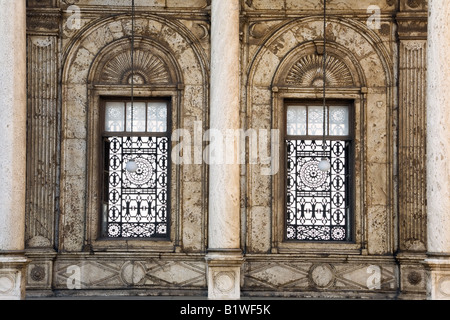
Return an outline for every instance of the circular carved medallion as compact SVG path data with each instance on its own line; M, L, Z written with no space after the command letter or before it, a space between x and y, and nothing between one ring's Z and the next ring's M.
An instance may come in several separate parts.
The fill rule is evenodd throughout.
M33 281L39 282L44 280L46 275L45 268L42 266L34 266L30 273L30 276Z
M309 275L310 279L315 286L319 288L326 288L330 286L334 283L335 277L333 267L328 264L320 264L318 265L313 265L310 270Z
M215 285L216 289L220 291L222 293L227 293L231 292L234 288L234 274L229 272L220 272L215 275L214 280Z
M135 285L140 284L145 280L146 272L145 268L143 264L139 262L128 262L123 265L120 275L123 282L127 285Z
M416 285L420 283L422 279L422 277L420 273L415 271L413 271L409 273L407 277L408 282L412 285Z
M13 290L15 285L15 281L13 277L12 276L4 275L2 276L0 276L0 293L4 294L8 294L9 293Z

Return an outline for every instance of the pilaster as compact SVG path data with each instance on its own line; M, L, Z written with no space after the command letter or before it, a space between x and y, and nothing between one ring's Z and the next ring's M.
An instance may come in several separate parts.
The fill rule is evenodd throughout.
M427 234L426 215L426 97L427 39L427 21L426 0L419 3L403 0L400 4L400 11L396 16L399 44L399 76L398 139L398 191L399 233L399 253L396 257L400 264L400 286L403 298L419 298L425 296L425 270L421 262L426 258L426 238Z

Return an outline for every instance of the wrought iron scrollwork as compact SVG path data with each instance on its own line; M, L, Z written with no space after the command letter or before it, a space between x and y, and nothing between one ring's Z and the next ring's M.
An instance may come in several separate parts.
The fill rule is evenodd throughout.
M116 238L166 238L168 234L168 195L169 187L168 183L169 171L169 143L167 137L159 137L127 136L125 137L111 137L107 138L107 177L108 192L107 199L107 222L106 231L107 237ZM138 169L134 172L128 172L125 165L129 159L135 159Z
M326 140L324 149L323 140L286 140L287 163L286 202L287 215L286 238L290 240L317 241L348 241L350 236L348 231L349 221L349 200L348 196L349 186L348 161L348 142L344 141ZM318 163L323 156L331 160L331 170L326 172L319 170Z

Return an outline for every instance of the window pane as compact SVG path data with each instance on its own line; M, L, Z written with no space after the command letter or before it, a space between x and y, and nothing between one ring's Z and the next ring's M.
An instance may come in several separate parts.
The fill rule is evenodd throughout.
M323 131L323 121L324 121L323 117L324 113L323 106L309 106L308 109L308 135L317 136L321 136L324 134ZM328 107L325 113L325 117L327 117ZM326 126L324 130L327 130Z
M147 132L167 132L167 103L161 102L153 102L148 104L147 125Z
M349 111L347 106L334 106L330 108L330 135L335 136L345 136L349 135Z
M134 102L132 107L130 101L127 105L127 119L126 132L146 132L146 106L145 102Z
M104 211L106 221L105 232L106 236L112 238L167 238L169 234L169 214L168 210L169 196L169 145L167 137L148 137L131 136L127 137L111 137L107 146L109 150L107 161L110 169L104 173L108 182L108 190ZM128 172L126 168L127 162L133 159L136 163L138 169L134 172Z
M324 151L322 140L287 140L287 150L286 209L287 215L286 236L288 240L317 241L349 241L350 235L348 231L349 223L349 201L348 194L349 190L348 161L348 145L346 141L333 141L327 140ZM328 158L331 163L331 169L324 173L317 167L323 156Z
M307 133L306 129L307 123L307 110L306 106L288 106L287 111L287 135L306 135Z
M124 103L120 102L106 102L105 121L105 131L110 132L124 132L124 122L125 118L124 107Z

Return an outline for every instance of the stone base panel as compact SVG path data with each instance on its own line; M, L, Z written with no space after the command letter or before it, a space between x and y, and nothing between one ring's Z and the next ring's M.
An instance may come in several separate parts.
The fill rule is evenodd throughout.
M425 261L425 264L427 272L427 298L431 300L450 300L450 257L446 256L447 257L434 258L430 258Z
M173 255L151 256L75 255L69 254L31 260L26 273L27 297L58 296L100 296L104 295L125 296L192 296L209 297L229 295L223 299L239 299L239 297L263 297L268 296L279 297L320 298L426 299L425 285L426 275L423 264L419 261L400 264L391 257L353 257L325 258L295 257L280 254L272 255L245 256L241 267L234 265L214 265L202 255ZM216 291L208 293L208 280L218 284L209 288Z
M0 300L22 300L25 296L25 269L28 262L24 256L0 255Z

